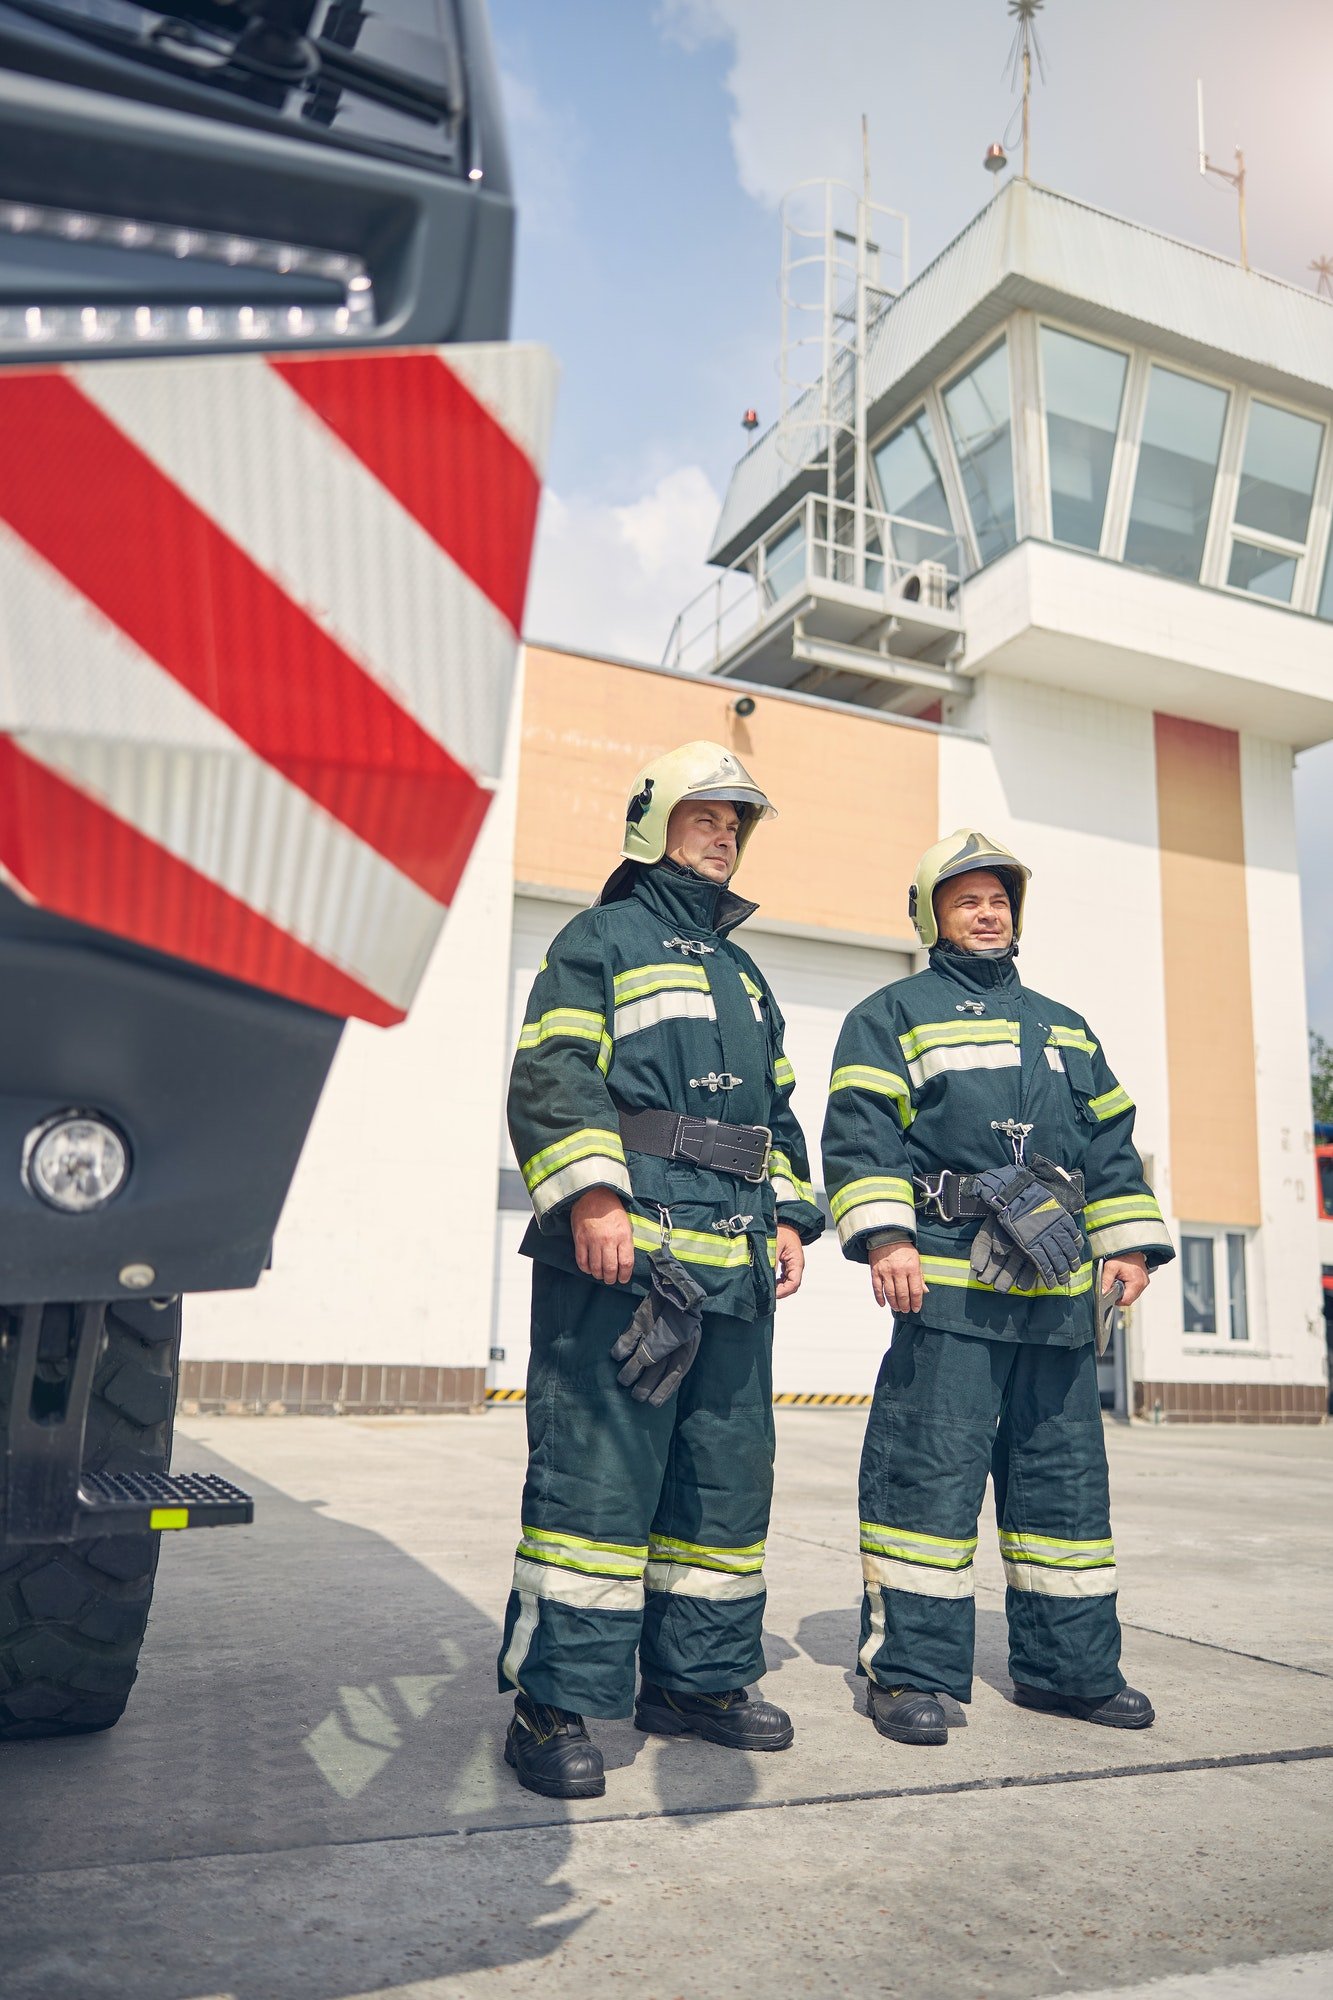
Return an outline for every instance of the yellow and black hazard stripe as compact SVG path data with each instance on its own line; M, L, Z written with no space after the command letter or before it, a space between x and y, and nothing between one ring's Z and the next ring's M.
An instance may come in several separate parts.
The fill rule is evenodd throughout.
M778 1392L772 1396L774 1407L869 1407L873 1399L869 1394L796 1392ZM487 1388L486 1400L488 1404L524 1403L527 1391L519 1388Z

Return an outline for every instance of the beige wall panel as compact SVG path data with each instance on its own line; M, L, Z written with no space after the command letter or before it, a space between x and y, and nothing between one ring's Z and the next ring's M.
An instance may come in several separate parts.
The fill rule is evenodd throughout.
M1254 1042L1239 736L1234 732L1158 713L1155 725L1174 1208L1183 1220L1253 1226L1261 1221L1258 1157Z
M654 755L690 740L709 737L733 749L773 798L781 816L757 831L738 884L773 920L902 941L909 933L904 890L921 852L938 837L938 743L932 732L817 709L760 694L755 714L742 720L731 713L734 689L531 647L527 649L515 871L519 882L595 894L618 855L629 784L638 768Z

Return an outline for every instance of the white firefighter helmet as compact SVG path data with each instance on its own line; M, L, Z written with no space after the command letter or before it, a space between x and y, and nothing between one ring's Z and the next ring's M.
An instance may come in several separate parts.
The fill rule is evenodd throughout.
M713 741L702 740L688 743L653 760L636 775L631 788L621 853L626 860L651 865L665 856L668 821L674 807L685 799L727 801L736 805L741 823L737 839L738 861L755 826L764 818L777 816L769 800L733 753Z
M999 876L1008 890L1013 916L1013 936L1016 944L1021 934L1027 885L1032 871L1007 850L974 828L960 828L928 849L919 862L909 896L908 911L923 946L931 948L939 941L939 930L934 904L934 892L943 881L976 870L986 870Z

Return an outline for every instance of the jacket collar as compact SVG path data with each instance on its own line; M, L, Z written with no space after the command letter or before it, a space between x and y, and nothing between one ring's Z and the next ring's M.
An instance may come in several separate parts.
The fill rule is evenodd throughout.
M932 971L969 991L981 994L1017 993L1022 989L1012 950L999 958L966 953L938 945L930 950L929 961Z
M755 912L759 906L738 896L727 887L704 878L668 859L649 867L639 866L630 895L649 909L653 915L676 928L697 933L725 935L736 928Z

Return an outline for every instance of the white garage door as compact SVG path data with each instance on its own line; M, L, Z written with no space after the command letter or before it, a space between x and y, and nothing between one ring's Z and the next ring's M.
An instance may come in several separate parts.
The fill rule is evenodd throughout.
M870 991L912 970L906 954L766 932L750 925L744 941L770 980L787 1023L787 1051L798 1076L793 1104L810 1141L816 1185L822 1187L817 1154L834 1046L844 1015ZM803 1292L778 1308L775 1348L775 1393L791 1395L869 1393L888 1334L888 1320L874 1305L864 1267L850 1265L840 1256L831 1227L809 1255ZM503 1142L493 1347L504 1355L492 1363L489 1380L495 1389L521 1389L525 1380L530 1264L516 1253L531 1210L506 1136ZM571 904L519 896L514 905L510 1037L516 1043L533 978L552 938L574 913Z

